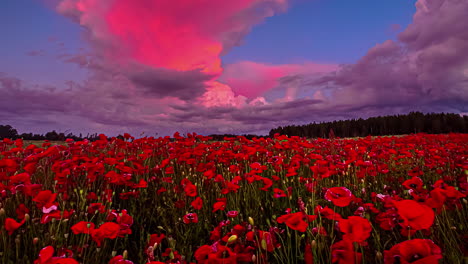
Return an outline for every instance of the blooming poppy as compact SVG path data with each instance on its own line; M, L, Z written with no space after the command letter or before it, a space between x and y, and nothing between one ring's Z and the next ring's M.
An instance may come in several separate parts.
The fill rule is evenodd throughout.
M237 217L239 213L238 211L228 211L227 214L228 217L233 218Z
M211 246L207 245L203 245L196 250L194 256L198 263L203 264L207 261L210 254L213 253L213 249Z
M353 199L352 194L350 190L344 187L334 187L327 189L327 190L325 194L325 199L332 202L335 206L344 207L348 206L351 202Z
M90 234L93 229L94 231L95 227L94 223L83 221L81 221L71 227L72 232L75 234L82 234L80 233Z
M385 264L409 263L428 264L437 264L442 257L442 253L440 248L430 239L412 239L400 243L392 247L391 249L384 252L384 260Z
M415 176L410 179L406 180L402 185L407 189L409 190L410 189L419 191L422 190L423 185L423 181L419 177Z
M16 230L24 224L25 220L24 218L21 222L17 223L14 219L10 218L6 218L5 221L5 228L10 236L11 235L12 235L15 230Z
M225 198L218 198L216 203L214 203L212 212L215 212L219 210L224 210L226 206L227 199Z
M107 222L103 224L98 228L91 231L91 237L97 244L99 248L105 237L106 238L115 239L118 235L120 230L120 226L118 224L111 222Z
M185 224L194 223L198 223L198 215L195 213L191 213L184 215L183 220L183 221Z
M344 233L343 239L348 240L352 242L363 242L369 237L372 230L371 224L367 219L357 216L351 216L346 219L340 219L339 224L340 231Z
M135 264L132 261L124 259L123 256L119 255L118 255L114 257L109 261L109 264Z
M184 190L187 196L193 197L197 196L197 189L195 185L191 183L187 183L189 184L186 184Z
M75 259L71 258L53 257L55 249L52 246L48 246L44 248L39 252L39 258L34 261L34 264L80 264Z
M198 210L201 210L203 205L203 200L199 197L198 197L193 201L192 200L191 205L194 209Z
M335 210L332 209L327 207L327 205L324 209L322 206L318 205L317 205L314 210L316 214L320 214L321 216L322 217L331 220L338 220L342 219L341 215L333 211Z
M427 229L431 227L434 221L435 215L433 210L429 207L427 205L421 204L413 200L402 200L400 201L394 201L393 203L397 211L399 218L403 221L399 224L403 227L402 232L406 232L406 230L410 229L410 233L419 230Z
M354 243L349 240L341 240L341 241L334 243L331 248L332 258L332 263L345 264L355 264L362 263L362 254L360 253L355 252L353 244Z
M281 216L276 219L278 223L284 223L289 227L294 230L296 230L302 232L306 232L308 225L308 223L304 221L304 213L300 212L289 214L288 214Z

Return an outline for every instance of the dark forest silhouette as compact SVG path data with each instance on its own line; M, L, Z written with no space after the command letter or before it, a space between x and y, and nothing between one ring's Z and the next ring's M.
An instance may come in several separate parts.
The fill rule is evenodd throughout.
M424 114L420 112L410 112L410 114L372 117L367 119L356 119L328 122L316 123L312 123L305 125L291 125L272 129L269 133L270 137L277 133L290 136L297 136L309 138L352 137L378 136L391 135L400 135L418 133L440 134L443 133L468 133L468 116L462 116L458 114L448 113L434 113Z

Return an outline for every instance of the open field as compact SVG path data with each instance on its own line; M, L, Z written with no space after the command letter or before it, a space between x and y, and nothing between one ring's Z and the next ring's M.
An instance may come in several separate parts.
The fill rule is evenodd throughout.
M242 137L228 138L221 142L193 134L184 137L174 134L175 142L168 137L134 139L126 135L127 140L101 138L94 142L62 142L43 147L42 142L0 141L0 263L152 263L364 263L462 263L468 259L468 134L429 135L420 134L397 137L377 137L331 140L307 140L295 137L256 138L250 141Z

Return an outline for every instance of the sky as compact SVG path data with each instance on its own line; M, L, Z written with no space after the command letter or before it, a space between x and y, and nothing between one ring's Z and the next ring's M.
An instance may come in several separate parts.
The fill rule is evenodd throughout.
M237 134L252 133L264 135L277 126L406 113L410 111L468 113L468 24L463 22L468 15L468 0L402 0L382 1L368 0L352 1L330 0L26 0L5 0L0 7L0 31L3 35L0 47L0 124L10 124L20 132L44 133L53 130L66 133L102 133L113 135L128 132L135 136L170 135L174 132L208 134L232 133Z

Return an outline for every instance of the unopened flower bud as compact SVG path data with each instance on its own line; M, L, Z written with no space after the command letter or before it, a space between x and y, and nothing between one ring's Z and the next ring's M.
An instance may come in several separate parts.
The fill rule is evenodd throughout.
M261 242L261 247L263 250L267 250L267 243L265 239L262 239Z
M0 211L0 216L1 216L5 215L5 211L4 208L1 208Z
M379 260L381 260L383 257L382 253L379 251L376 253L376 258Z
M248 217L248 221L253 227L254 225L254 221L252 217Z
M30 217L30 215L26 213L24 216L25 222L29 221Z
M33 245L37 245L39 241L39 238L38 237L34 237L33 240Z
M126 250L124 250L123 254L123 258L126 259L127 259L128 255L128 251Z
M312 240L311 245L312 248L314 248L318 245L317 244L316 240Z
M238 238L237 235L231 235L228 240L227 243L230 244L236 242Z

